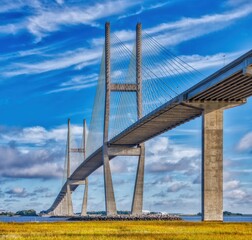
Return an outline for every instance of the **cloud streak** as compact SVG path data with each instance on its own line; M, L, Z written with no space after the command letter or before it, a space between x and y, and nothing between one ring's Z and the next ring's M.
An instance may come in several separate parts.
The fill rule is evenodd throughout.
M65 125L47 130L40 126L31 127L20 129L13 129L3 128L0 137L1 146L0 147L0 176L8 178L36 178L43 179L62 178L63 174L65 158L65 146L67 135L67 129ZM79 143L82 136L82 127L76 125L71 126L72 140L71 142L72 147L78 147L74 140L78 141ZM74 155L72 161L71 170L73 171L76 166L83 160L79 155Z
M43 127L39 126L36 126L19 129L5 129L0 135L0 140L2 144L5 144L11 142L15 142L19 144L19 145L24 144L32 144L36 146L44 146L48 142L53 140L55 142L65 142L67 137L67 127L66 125L62 125L48 130ZM72 135L76 138L81 138L82 136L82 126L74 125L71 126L71 131Z
M65 52L64 55L53 57L50 59L35 63L28 62L26 63L20 63L12 64L9 68L7 67L6 71L2 74L6 77L12 77L20 75L28 75L39 74L47 72L66 69L70 67L77 66L81 63L81 68L80 69L86 66L90 66L98 63L101 56L100 49L78 49L74 51Z
M3 32L17 32L25 28L29 32L36 37L36 41L40 41L42 38L46 37L49 33L57 31L64 27L82 24L93 26L99 26L98 20L108 17L116 15L122 13L126 10L139 3L139 1L134 1L134 2L123 0L117 0L115 1L109 1L99 2L92 4L85 3L79 4L67 4L67 2L62 1L58 1L57 4L51 4L49 8L45 3L37 1L24 1L24 3L10 3L6 2L6 7L1 9L0 10L5 11L12 11L16 8L22 12L22 8L26 7L31 9L34 14L28 15L23 19L21 23L21 27L17 27L14 29L11 25L4 29L2 28Z
M239 151L243 151L250 150L252 149L252 132L247 133L244 137L243 135L242 139L239 142L237 146L237 148Z
M54 151L49 152L46 150L36 150L30 151L26 153L23 153L17 149L12 147L0 147L0 151L1 155L0 160L0 176L8 178L38 178L42 179L61 178L63 175L63 164L64 160L62 152Z
M48 91L47 94L56 93L73 90L79 90L93 87L97 85L98 79L98 75L96 74L89 74L91 75L82 76L78 76L74 77L70 80L62 83L63 84L60 84L59 88L52 90Z
M177 45L182 42L186 41L223 29L233 23L237 20L246 17L252 13L252 6L249 4L237 9L229 12L211 15L205 15L198 18L184 18L178 21L170 23L164 23L154 27L146 30L147 33L152 35L162 44L170 46Z
M171 22L165 22L151 28L144 29L144 33L145 32L156 39L160 43L165 46L173 46L178 45L183 42L187 41L209 34L223 29L231 25L238 20L246 17L252 13L252 6L249 4L245 4L240 7L235 9L237 10L232 10L225 12L217 14L208 15L204 15L197 18L193 18L185 17L177 21ZM114 32L118 37L124 41L134 41L134 31L127 31L126 30ZM94 42L95 44L100 42L97 38Z

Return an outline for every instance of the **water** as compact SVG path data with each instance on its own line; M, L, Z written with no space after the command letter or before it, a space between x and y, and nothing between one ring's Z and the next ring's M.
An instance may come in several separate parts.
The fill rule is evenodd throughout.
M248 215L246 216L224 216L224 222L252 222L252 215ZM201 221L201 216L189 216L183 215L185 216L181 216L183 220L188 221Z
M0 216L0 222L60 222L65 221L68 219L66 218L59 218L41 217L32 217L34 216L28 217L30 216L24 217L16 217L18 216L10 217ZM224 216L224 222L252 222L252 215L247 215L249 216ZM201 221L201 216L181 216L183 220L188 221L194 221L198 222Z
M66 218L55 218L45 217L33 216L17 217L19 216L8 217L4 216L0 216L0 222L54 222L65 221L68 219Z

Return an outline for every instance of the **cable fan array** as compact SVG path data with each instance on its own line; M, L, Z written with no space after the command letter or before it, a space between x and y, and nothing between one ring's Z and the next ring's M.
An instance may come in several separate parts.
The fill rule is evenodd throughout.
M180 94L201 80L203 75L185 62L179 57L173 54L147 33L143 31L142 38L142 60L141 67L142 77L142 109L143 117ZM111 83L118 84L136 84L136 49L135 44L129 41L124 43L118 38L116 34L111 33L110 43ZM137 97L136 92L130 91L127 92L111 92L110 109L109 139L113 138L138 120L137 113ZM87 141L87 157L103 145L103 137L105 102L105 58L103 49L101 66L93 109Z
M86 148L86 157L90 156L90 155L103 145L103 136L104 122L105 100L105 57L104 48L103 50L102 59L101 63L100 72L98 79L98 83L96 88L96 92L92 112L91 120L89 125L89 129L87 137Z
M143 117L189 88L202 79L203 75L180 58L173 54L159 43L147 33L143 31L142 40L142 107ZM129 42L125 44L113 33L111 42L113 47L111 53L111 72L119 74L112 81L118 83L136 83L136 46L131 46ZM116 92L117 96L113 98L113 113L111 110L110 125L110 139L118 134L137 121L137 110L136 93L132 92ZM120 75L119 72L119 67L122 72ZM130 45L133 50L130 50Z

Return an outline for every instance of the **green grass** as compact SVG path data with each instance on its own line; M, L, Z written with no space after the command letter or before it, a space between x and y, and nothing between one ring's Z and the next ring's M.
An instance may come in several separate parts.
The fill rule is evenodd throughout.
M116 222L103 221L99 222L69 222L47 223L0 223L0 239L89 239L122 239L126 240L131 239L143 240L158 239L163 239L186 240L184 239L199 240L211 239L218 240L247 240L252 239L252 223L228 223L206 222L190 222L154 221L134 221Z

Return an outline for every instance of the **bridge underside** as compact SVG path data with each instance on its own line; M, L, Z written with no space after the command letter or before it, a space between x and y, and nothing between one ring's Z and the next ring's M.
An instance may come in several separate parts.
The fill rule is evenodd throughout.
M223 81L205 90L193 97L188 100L193 101L229 101L227 102L234 101L239 101L244 99L252 95L252 78L249 72L243 73L243 69L233 74Z
M130 128L126 129L122 134L115 138L110 141L111 144L120 145L132 145L134 146L141 143L175 127L193 119L201 115L202 111L201 109L188 106L182 103L173 103L169 105L152 114L151 117L144 118L139 121Z

